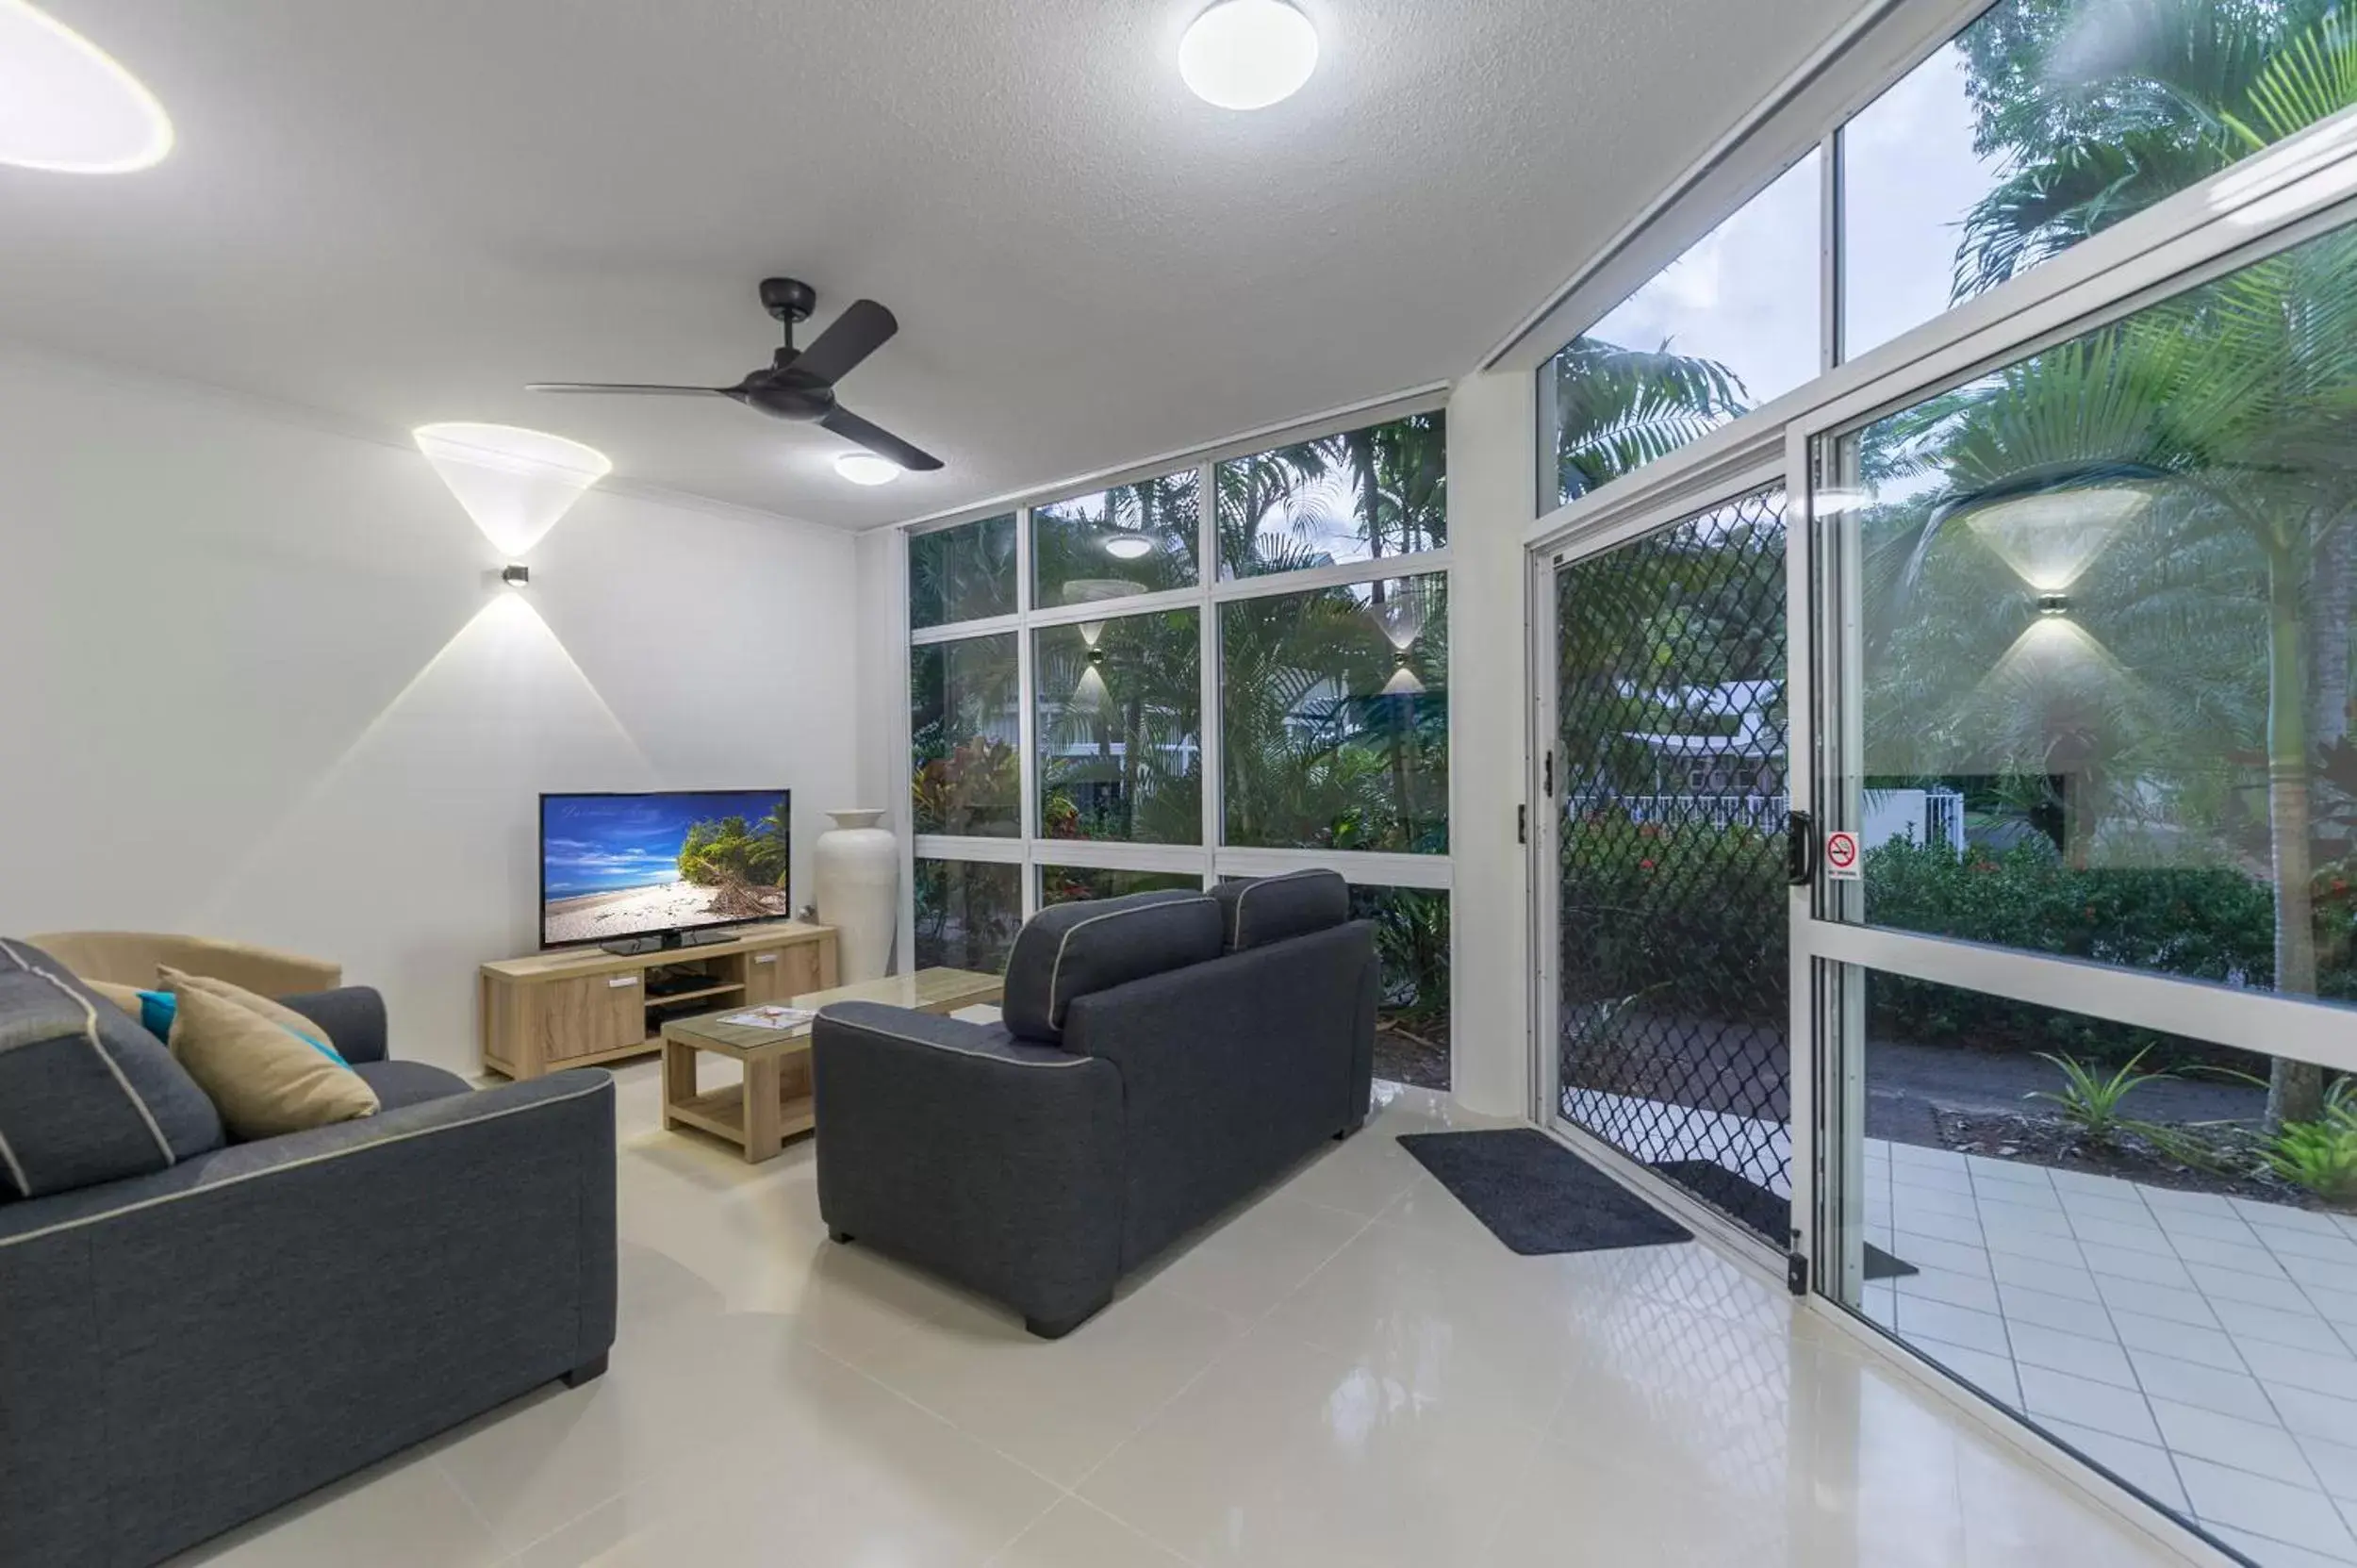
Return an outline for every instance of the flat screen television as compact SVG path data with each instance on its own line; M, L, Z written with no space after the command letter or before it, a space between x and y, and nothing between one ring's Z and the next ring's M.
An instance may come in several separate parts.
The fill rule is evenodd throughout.
M787 790L611 794L543 794L540 798L541 937L544 948L598 942L676 945L683 934L701 928L790 916L791 798Z

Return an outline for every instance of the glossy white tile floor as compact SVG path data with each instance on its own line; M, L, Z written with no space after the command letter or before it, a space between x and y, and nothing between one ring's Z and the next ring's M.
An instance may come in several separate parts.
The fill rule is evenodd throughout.
M1456 1564L2037 1565L2102 1568L2179 1560L2021 1460L1759 1279L1696 1245L1539 1260L1509 1255L1392 1141L1395 1133L1471 1123L1435 1096L1397 1091L1370 1127L1127 1288L1110 1310L1062 1343L1030 1341L1012 1317L865 1250L824 1239L807 1144L759 1168L713 1145L657 1131L653 1068L621 1074L622 1331L608 1377L576 1392L553 1387L191 1556L223 1568L779 1564L1086 1568Z

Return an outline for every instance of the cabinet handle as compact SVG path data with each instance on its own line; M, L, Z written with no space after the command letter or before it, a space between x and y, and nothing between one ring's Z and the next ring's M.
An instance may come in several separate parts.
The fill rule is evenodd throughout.
M778 957L777 953L767 953L758 954L753 957L752 962L757 965L764 965L776 964Z
M609 977L607 982L610 988L624 988L636 986L639 982L639 977L633 975Z

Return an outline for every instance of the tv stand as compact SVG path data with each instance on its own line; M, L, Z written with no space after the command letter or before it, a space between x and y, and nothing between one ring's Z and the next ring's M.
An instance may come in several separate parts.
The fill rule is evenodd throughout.
M479 977L479 1039L485 1066L512 1079L532 1079L558 1069L612 1063L660 1050L662 1024L669 1018L786 1000L837 984L836 934L832 927L780 921L668 945L651 938L627 951L595 948L563 949L482 966ZM650 985L650 971L664 970L660 985Z

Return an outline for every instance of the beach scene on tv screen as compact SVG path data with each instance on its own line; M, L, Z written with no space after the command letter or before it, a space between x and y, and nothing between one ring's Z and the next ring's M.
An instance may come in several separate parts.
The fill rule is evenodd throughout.
M543 939L547 944L611 940L691 927L790 916L790 795L785 791L613 796L551 796L543 806Z

